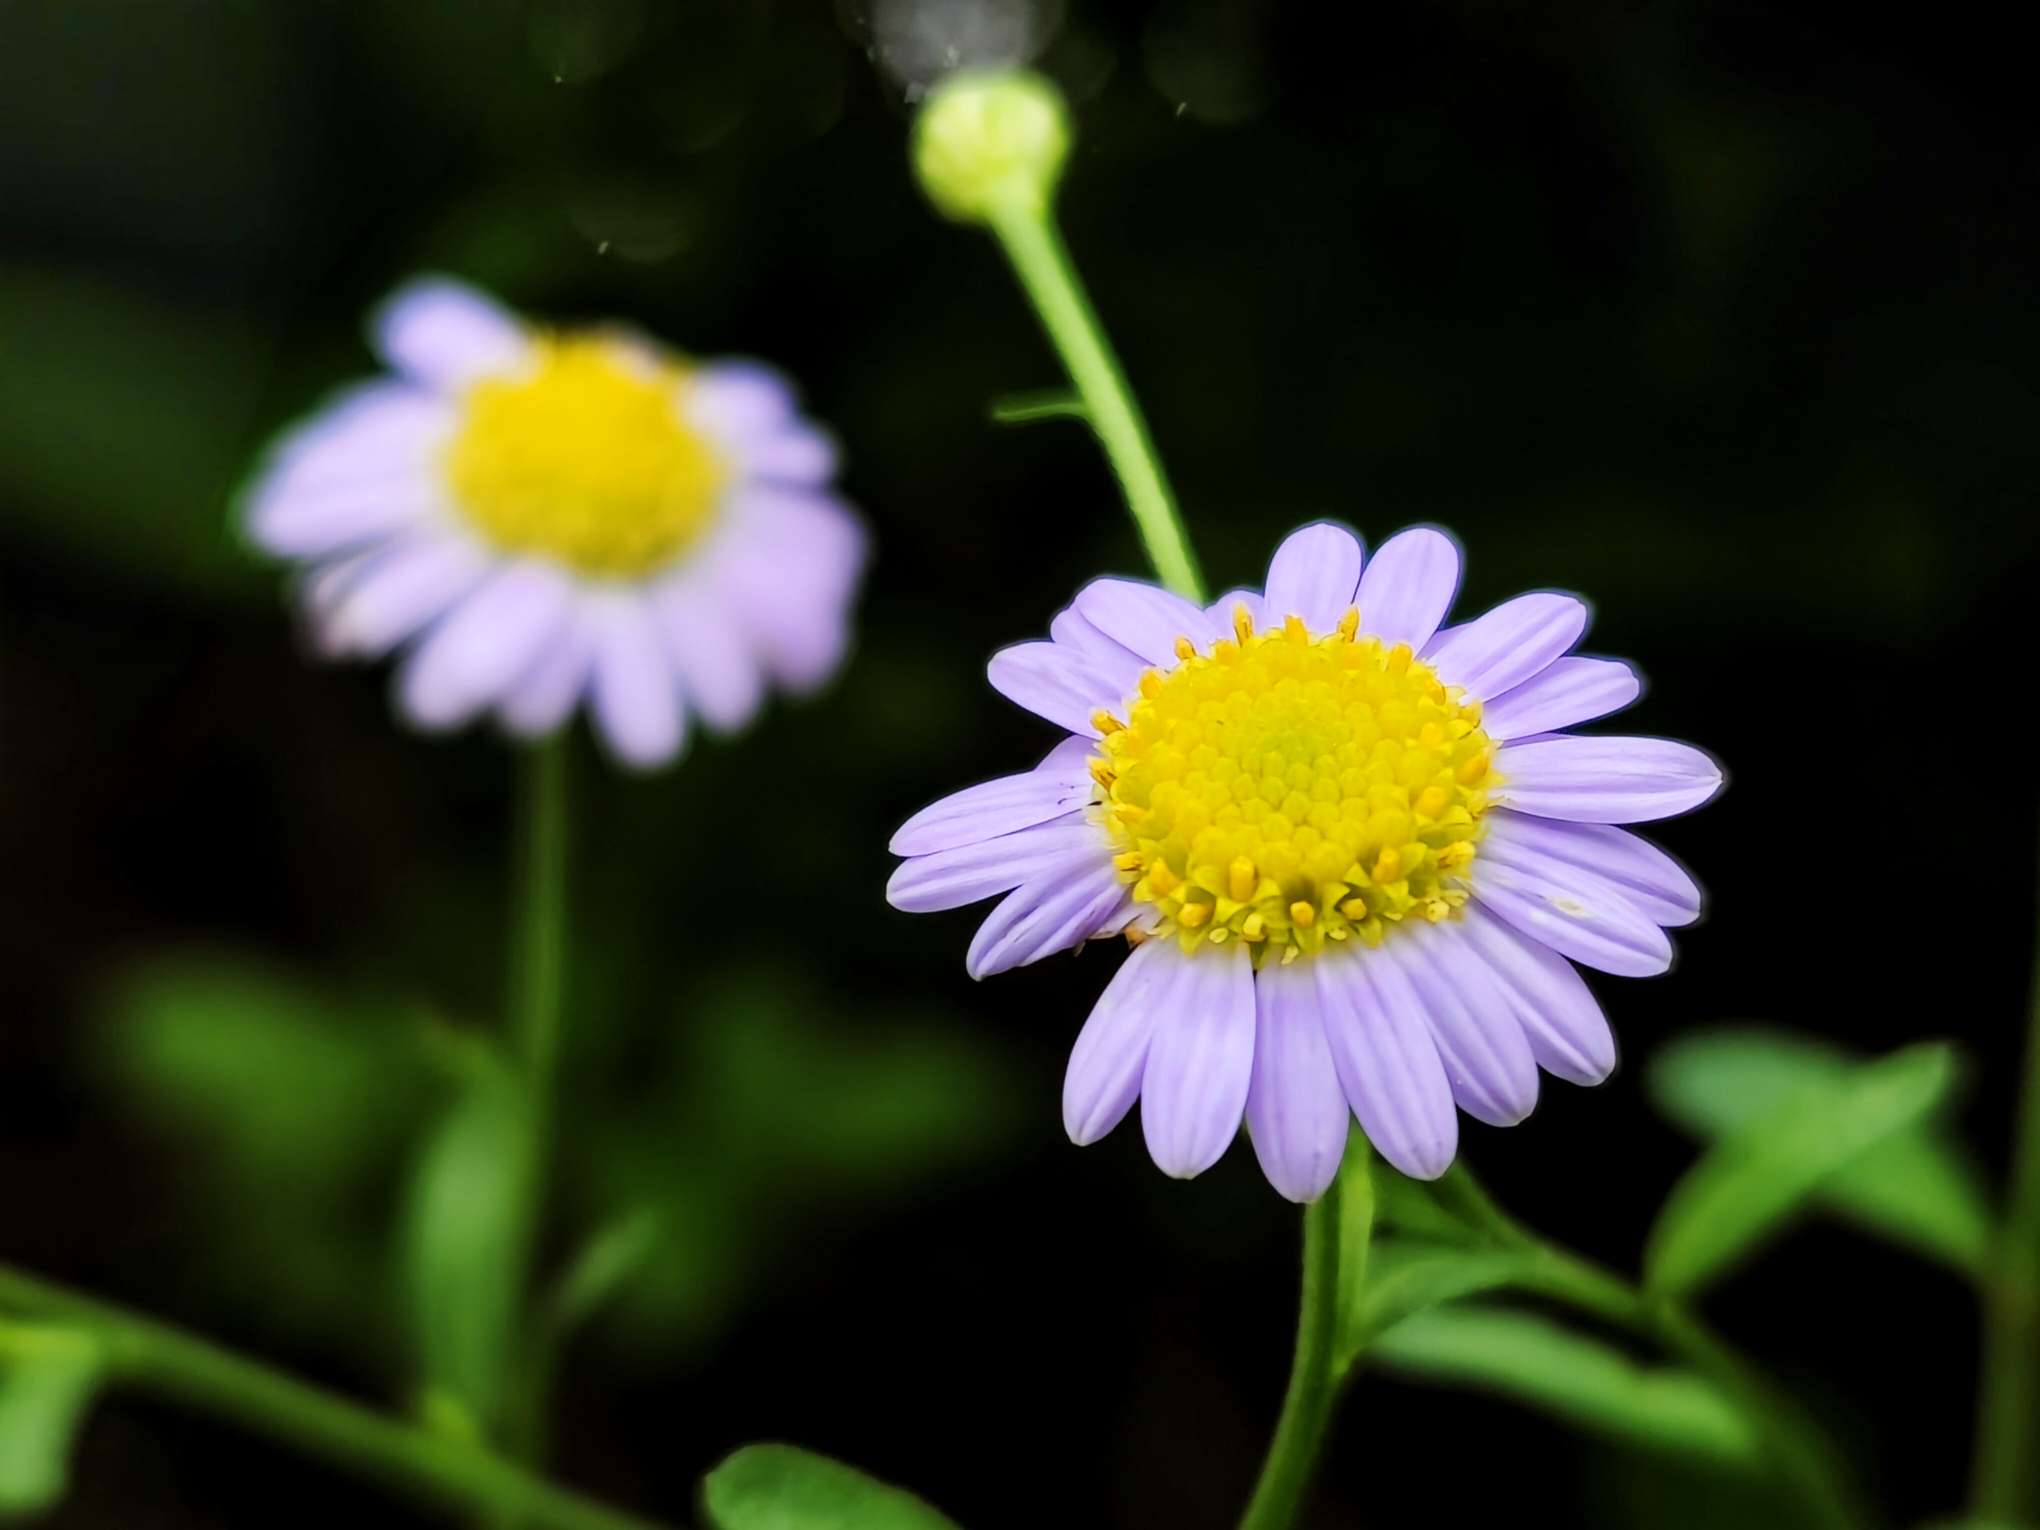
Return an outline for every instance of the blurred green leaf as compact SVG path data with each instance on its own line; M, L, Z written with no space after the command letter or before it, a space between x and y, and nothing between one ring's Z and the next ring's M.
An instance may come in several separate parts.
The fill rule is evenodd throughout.
M1937 1259L1974 1278L1982 1273L1991 1237L1992 1210L1976 1167L1945 1134L1927 1124L1897 1132L1832 1174L1813 1197L1821 1205L1850 1220ZM1660 1050L1650 1064L1646 1081L1658 1110L1680 1126L1707 1142L1736 1131L1802 1090L1838 1088L1854 1062L1846 1052L1818 1038L1756 1027L1698 1033Z
M650 1208L641 1208L620 1217L598 1230L561 1278L552 1307L555 1330L563 1334L579 1326L602 1307L651 1258L663 1230L661 1214Z
M718 1530L956 1530L954 1522L911 1494L871 1478L837 1461L786 1445L762 1444L739 1448L708 1474L703 1483L704 1510Z
M1 528L134 577L208 593L264 591L272 585L230 530L227 502L249 454L246 433L255 411L257 374L252 334L129 289L70 275L18 268L0 272L0 502Z
M1411 1316L1379 1336L1371 1346L1370 1357L1395 1371L1496 1392L1612 1438L1741 1464L1755 1458L1756 1442L1745 1419L1703 1378L1676 1369L1643 1366L1612 1347L1533 1314L1483 1307L1444 1307Z
M1526 1281L1537 1257L1527 1250L1473 1248L1396 1239L1377 1243L1360 1301L1350 1310L1343 1309L1336 1365L1342 1370L1357 1362L1380 1334L1416 1314L1463 1297L1510 1287Z
M67 1490L72 1444L98 1386L103 1362L98 1342L77 1330L0 1322L0 1516L37 1514L58 1502Z
M520 1081L494 1053L476 1045L469 1077L420 1155L409 1198L404 1245L406 1275L429 1408L446 1417L453 1401L485 1431L501 1417L531 1231L532 1143L527 1097Z
M1475 1243L1481 1241L1482 1233L1443 1208L1429 1186L1392 1170L1375 1175L1376 1220L1381 1226L1437 1243Z
M395 1179L406 1170L416 1136L444 1089L423 1062L427 1029L420 1015L395 1002L338 998L244 958L176 954L138 964L110 989L94 1032L98 1064L132 1113L155 1130L198 1145L204 1174L190 1210L206 1224L190 1242L195 1257L209 1261L215 1296L296 1337L318 1341L345 1330L354 1349L386 1338L376 1319L388 1308L390 1194Z
M1339 1171L1339 1238L1338 1289L1336 1295L1337 1329L1334 1353L1334 1371L1345 1368L1343 1336L1357 1329L1368 1283L1375 1222L1373 1154L1362 1132L1351 1130Z
M1940 1103L1957 1079L1956 1054L1946 1043L1920 1044L1851 1068L1834 1086L1795 1091L1709 1149L1674 1187L1658 1217L1645 1257L1646 1286L1661 1294L1689 1294L1740 1261L1836 1173L1897 1133L1916 1126Z

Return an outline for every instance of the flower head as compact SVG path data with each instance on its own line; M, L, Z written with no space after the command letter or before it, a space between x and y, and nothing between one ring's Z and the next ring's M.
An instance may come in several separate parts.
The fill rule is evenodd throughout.
M1666 740L1560 732L1629 705L1641 684L1625 663L1569 654L1588 624L1585 604L1562 593L1523 594L1460 626L1443 627L1459 583L1459 548L1436 529L1406 529L1367 560L1351 532L1320 523L1290 535L1271 562L1265 592L1235 591L1206 610L1150 584L1097 579L1050 624L1050 639L1004 649L989 665L993 687L1070 734L1033 771L971 787L917 814L895 835L890 901L909 912L945 909L1005 893L971 945L967 967L979 978L1106 935L1133 944L1078 1037L1065 1081L1064 1124L1080 1145L1103 1137L1139 1099L1149 1152L1166 1172L1188 1178L1213 1164L1245 1121L1268 1179L1291 1199L1314 1199L1335 1174L1353 1115L1384 1158L1409 1175L1435 1178L1456 1155L1457 1108L1493 1125L1518 1123L1536 1104L1539 1068L1579 1084L1600 1082L1616 1061L1608 1023L1572 963L1634 977L1665 971L1673 954L1664 930L1696 919L1702 893L1671 857L1617 825L1666 817L1706 802L1722 785L1720 768L1699 749Z
M831 438L798 415L790 385L754 362L689 362L625 330L548 331L530 327L476 291L443 279L422 279L396 293L373 318L372 341L395 375L360 385L282 437L245 499L246 526L261 548L305 565L304 600L316 646L329 657L377 658L403 648L398 704L418 727L442 731L491 712L513 736L539 736L562 726L584 700L610 752L633 767L656 767L680 752L691 713L719 732L742 727L757 710L768 682L796 690L820 684L840 662L864 553L861 527L829 488L837 457Z
M983 221L1003 210L1038 212L1051 201L1069 148L1068 114L1059 91L1043 77L1025 72L956 74L937 87L915 122L913 163L924 190L942 213L960 221Z

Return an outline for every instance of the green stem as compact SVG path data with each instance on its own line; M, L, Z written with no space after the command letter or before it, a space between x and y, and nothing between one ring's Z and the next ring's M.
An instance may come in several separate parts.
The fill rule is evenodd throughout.
M2032 982L2026 1054L2006 1211L1986 1277L1985 1328L1971 1492L1973 1515L1980 1520L2023 1521L2040 1516L2040 1503L2035 1499L2034 1444L2040 1425L2040 941L2036 941L2036 966Z
M1681 1305L1650 1294L1612 1272L1532 1232L1497 1205L1462 1164L1456 1164L1433 1188L1439 1202L1497 1243L1530 1251L1537 1259L1526 1283L1535 1291L1651 1341L1710 1380L1750 1422L1779 1475L1800 1495L1816 1522L1833 1530L1857 1530L1869 1520L1834 1451L1819 1429L1795 1403Z
M1280 1417L1259 1481L1241 1521L1241 1530L1285 1530L1294 1520L1307 1489L1329 1425L1338 1390L1332 1371L1332 1352L1336 1340L1340 1251L1339 1209L1340 1183L1336 1178L1323 1195L1305 1208L1301 1305L1292 1369Z
M546 1530L655 1530L653 1523L580 1497L476 1446L404 1424L171 1327L0 1264L0 1306L27 1316L72 1324L99 1343L112 1381L220 1417L345 1469L470 1515L512 1515Z
M531 748L522 760L519 780L516 927L511 973L511 1033L528 1109L529 1171L525 1189L527 1234L524 1258L528 1276L550 1182L550 1153L563 1008L567 910L566 875L568 824L568 735L563 732ZM513 1351L511 1374L515 1377L505 1435L507 1446L518 1458L534 1462L542 1456L545 1403L553 1364L532 1312L536 1304L526 1298L516 1309L526 1317L519 1332L504 1333L501 1341Z
M1206 598L1197 564L1144 418L1083 289L1050 211L1023 205L995 213L989 221L1084 403L1086 415L1118 478L1149 557L1163 584L1201 605Z

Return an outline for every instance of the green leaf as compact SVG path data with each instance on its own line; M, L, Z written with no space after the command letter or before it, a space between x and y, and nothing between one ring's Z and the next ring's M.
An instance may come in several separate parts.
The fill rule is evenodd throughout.
M410 1302L429 1415L443 1423L464 1420L483 1434L502 1415L531 1227L532 1144L526 1096L520 1082L494 1053L475 1047L469 1076L418 1158L409 1200L404 1247Z
M1376 1217L1382 1226L1433 1242L1474 1244L1484 1241L1485 1234L1460 1220L1442 1206L1429 1185L1392 1171L1376 1176Z
M653 1254L664 1231L664 1219L656 1209L648 1207L629 1212L599 1229L561 1277L552 1306L555 1332L565 1333L581 1325L608 1303Z
M102 1365L100 1347L90 1336L76 1330L0 1323L0 1516L37 1514L58 1502L66 1492L73 1442L98 1386Z
M1973 1162L1947 1136L1929 1124L1898 1132L1832 1175L1814 1197L1823 1208L1974 1277L1983 1273L1991 1238L1992 1210ZM1699 1033L1660 1051L1653 1059L1646 1080L1659 1111L1695 1136L1710 1141L1736 1130L1801 1090L1839 1088L1854 1062L1846 1052L1816 1038L1754 1027Z
M1712 1147L1674 1188L1658 1217L1646 1256L1646 1286L1660 1294L1686 1295L1731 1268L1840 1171L1902 1130L1917 1127L1946 1095L1958 1076L1954 1053L1945 1043L1916 1045L1874 1061L1853 1066L1834 1086L1794 1091Z
M1678 1369L1642 1365L1616 1349L1534 1314L1466 1305L1412 1315L1375 1339L1370 1355L1391 1370L1495 1392L1604 1435L1653 1448L1739 1463L1753 1460L1758 1445L1744 1417L1707 1380Z
M1067 390L1047 390L1039 392L1003 396L993 401L990 407L990 416L994 422L1007 425L1036 423L1043 420L1068 418L1089 420L1088 409L1076 394Z
M1355 1308L1343 1308L1335 1364L1341 1371L1356 1363L1379 1335L1415 1314L1469 1296L1528 1283L1537 1259L1532 1251L1468 1247L1397 1239L1376 1244L1364 1291Z
M1343 1336L1357 1325L1367 1286L1375 1222L1373 1154L1364 1136L1357 1130L1351 1131L1338 1174L1338 1237L1339 1242L1338 1289L1336 1295L1337 1331L1334 1354L1334 1369L1342 1369Z
M761 1444L739 1448L709 1473L703 1484L704 1510L718 1530L956 1530L955 1523L910 1493L877 1481L840 1462L787 1445Z

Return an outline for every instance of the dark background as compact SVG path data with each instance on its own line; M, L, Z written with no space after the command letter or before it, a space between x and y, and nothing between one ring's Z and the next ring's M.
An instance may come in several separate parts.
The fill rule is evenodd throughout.
M786 1437L912 1485L971 1527L1229 1525L1254 1476L1289 1362L1297 1221L1240 1148L1193 1186L1154 1172L1132 1126L1079 1153L1057 1124L1063 1057L1108 967L1095 953L972 985L961 968L974 913L909 919L883 903L890 826L934 795L1037 758L1049 733L985 688L982 664L1100 570L1143 571L1109 476L1076 426L992 427L987 402L1058 376L991 243L930 214L906 174L907 99L924 50L893 26L904 5L442 0L0 0L0 1254L395 1405L412 1387L390 1235L449 1033L489 1030L499 998L512 756L491 736L427 742L392 725L384 673L304 663L283 586L232 534L226 502L268 433L369 367L360 315L414 269L454 270L541 314L630 318L687 349L777 360L840 433L877 551L853 662L830 692L646 781L577 756L574 996L555 1263L594 1225L651 1205L665 1234L645 1274L572 1348L559 1397L559 1474L643 1511L685 1518L698 1473L739 1442ZM1467 1158L1527 1220L1625 1269L1690 1146L1650 1112L1638 1066L1666 1039L1718 1020L1760 1018L1877 1051L1926 1034L1960 1038L1975 1061L1961 1124L1995 1175L2007 1134L2032 920L2033 762L2020 732L2034 567L2036 166L2030 56L1979 7L1397 4L1355 9L1183 1L1040 17L1042 63L1074 96L1079 138L1062 199L1070 241L1151 416L1214 588L1254 580L1285 529L1333 514L1370 537L1433 519L1465 541L1469 605L1552 584L1596 602L1592 649L1637 657L1653 686L1628 722L1713 748L1734 776L1719 805L1661 832L1715 897L1665 980L1599 981L1627 1066L1597 1092L1555 1084L1524 1127L1464 1130ZM1813 1225L1720 1291L1709 1312L1831 1424L1901 1522L1952 1508L1965 1465L1976 1311L1960 1281L1846 1232ZM1336 1430L1313 1525L1789 1523L1771 1500L1486 1400L1363 1376ZM88 1426L64 1527L400 1523L394 1500L224 1428L116 1398Z

